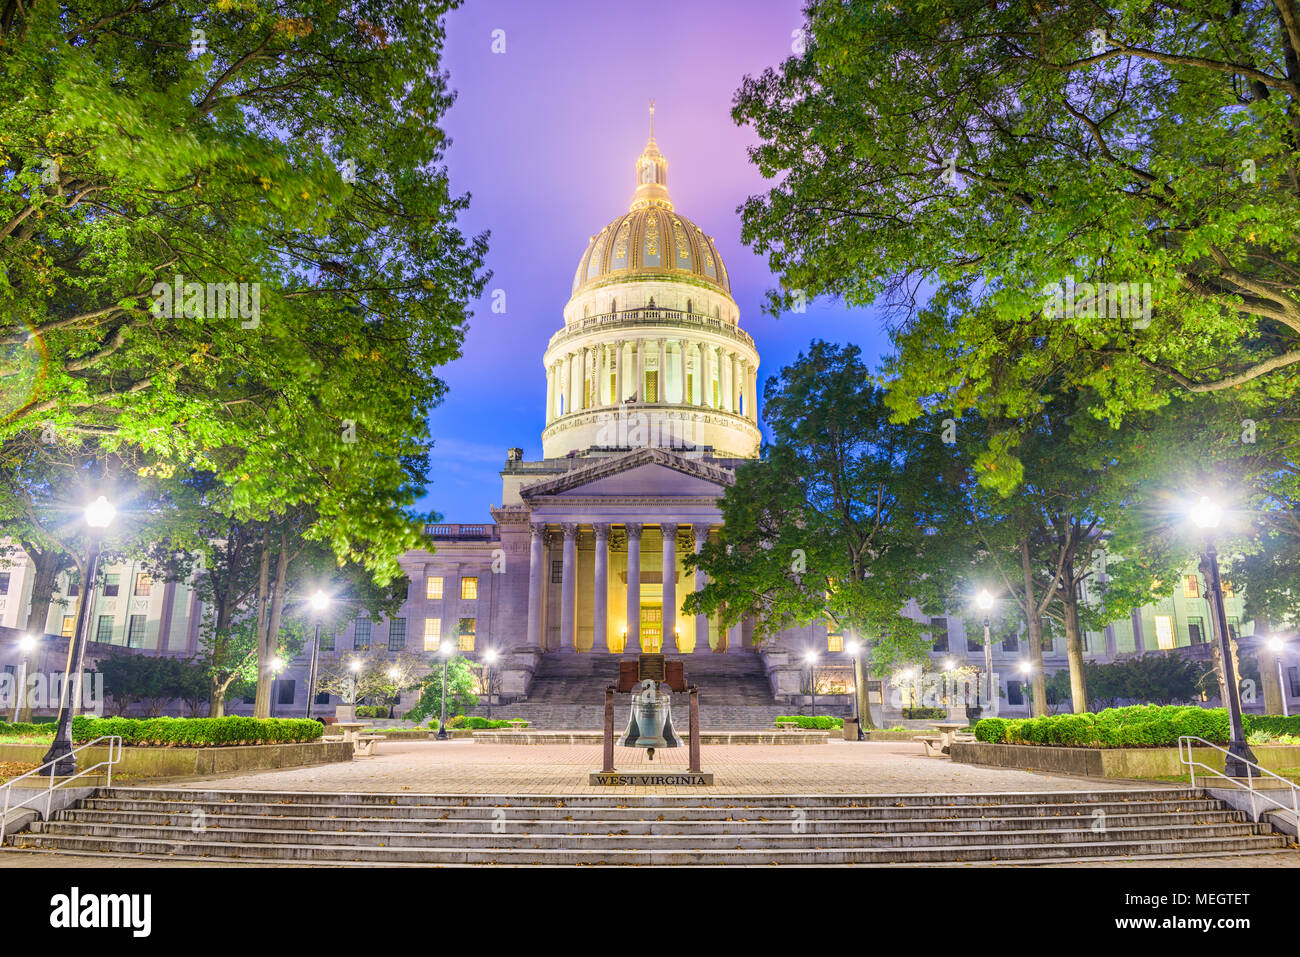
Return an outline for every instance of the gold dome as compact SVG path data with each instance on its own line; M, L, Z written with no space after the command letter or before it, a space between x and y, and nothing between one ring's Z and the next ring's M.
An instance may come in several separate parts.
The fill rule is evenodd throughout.
M650 137L636 163L637 183L629 212L616 218L591 238L578 266L572 285L572 296L593 287L630 280L659 279L680 280L715 287L730 296L730 286L725 267L714 242L691 220L675 211L666 185L667 162L654 140L652 103Z

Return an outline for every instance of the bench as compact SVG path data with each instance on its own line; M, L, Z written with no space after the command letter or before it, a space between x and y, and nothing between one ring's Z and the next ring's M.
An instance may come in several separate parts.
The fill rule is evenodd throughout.
M925 755L933 757L942 757L944 753L943 750L943 737L939 735L918 735L912 739L922 742Z
M508 721L511 731L524 731L528 722L522 719L513 719Z
M355 739L355 749L354 754L357 756L373 756L375 743L386 739L385 735L358 735Z
M342 735L324 735L320 740L323 742L341 742L347 739Z

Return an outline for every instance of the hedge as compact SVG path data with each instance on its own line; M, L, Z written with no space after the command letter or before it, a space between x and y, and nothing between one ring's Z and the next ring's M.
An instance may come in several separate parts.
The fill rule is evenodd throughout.
M388 718L390 709L385 706L377 706L361 705L355 707L355 716L361 718Z
M55 725L50 723L0 722L0 736L33 736L48 737L52 736L55 730Z
M826 716L782 715L777 717L775 721L792 721L797 722L799 728L813 730L830 730L843 727L843 719L838 717Z
M1229 721L1226 709L1207 709L1194 706L1135 705L1093 713L1071 714L1023 719L985 718L976 723L974 733L977 740L988 743L1029 744L1050 746L1111 748L1176 746L1181 736L1192 735L1220 745L1229 740ZM1245 716L1245 732L1266 731L1275 734L1300 733L1300 718L1293 719L1270 716Z
M463 729L483 730L507 728L511 727L509 720L486 719L480 716L469 716L457 715L448 720L448 729L465 728ZM439 722L437 718L432 718L427 725L434 730L438 730ZM527 727L529 722L524 722L522 726Z
M294 743L314 741L322 737L323 725L318 721L306 719L259 719L250 717L230 716L218 718L177 718L167 717L136 719L116 717L100 718L78 716L73 719L72 734L74 742L84 742L108 735L119 735L125 745L191 747L232 746L249 744Z

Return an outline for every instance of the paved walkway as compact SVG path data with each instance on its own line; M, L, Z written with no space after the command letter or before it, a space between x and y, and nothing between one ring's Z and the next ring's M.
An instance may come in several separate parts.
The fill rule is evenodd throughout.
M921 754L918 742L847 742L834 739L827 744L807 746L714 746L703 749L703 770L714 772L714 787L630 787L615 789L623 794L888 794L1058 791L1162 786L1154 783L1095 779L957 764ZM253 772L201 778L171 779L158 784L185 787L204 785L220 789L253 790L467 794L477 793L612 794L614 789L587 785L587 773L601 767L601 747L582 745L486 745L463 739L444 742L415 741L378 744L375 757L309 768ZM653 763L641 749L617 748L615 763L620 770L686 769L687 748L657 751Z

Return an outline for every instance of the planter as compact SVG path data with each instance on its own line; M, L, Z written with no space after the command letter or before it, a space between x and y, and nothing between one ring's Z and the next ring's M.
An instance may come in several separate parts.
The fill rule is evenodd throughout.
M355 715L355 705L340 705L336 707L336 720L340 722L353 722L356 720Z
M1113 778L1172 778L1187 774L1189 768L1179 761L1178 747L1144 748L1082 748L995 744L980 742L953 742L950 757L954 762L980 765ZM1300 746L1260 745L1251 747L1258 761L1266 769L1274 772L1300 766ZM1219 771L1223 770L1225 754L1215 748L1192 748L1193 759Z
M115 781L119 774L135 779L196 776L220 773L296 767L353 760L353 745L348 742L318 742L305 743L192 748L123 746L121 760L114 768ZM46 743L29 745L0 745L0 762L9 761L39 763L50 745ZM89 767L107 758L107 747L92 747L77 753L79 768Z

